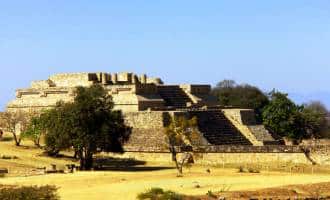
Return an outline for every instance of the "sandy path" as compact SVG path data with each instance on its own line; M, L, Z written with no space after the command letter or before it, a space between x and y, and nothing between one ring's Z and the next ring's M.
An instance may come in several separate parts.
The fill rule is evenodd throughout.
M160 187L182 193L187 194L205 194L209 189L215 192L220 190L225 186L230 186L230 190L244 190L279 186L293 184L301 184L325 182L330 180L330 174L316 174L312 175L280 173L276 172L268 173L268 172L257 174L241 174L236 172L236 169L211 169L211 174L207 174L204 167L193 167L191 171L186 173L184 177L178 179L175 175L176 171L171 169L155 171L125 172L107 171L109 172L80 172L73 174L57 174L29 177L20 177L0 179L0 184L38 185L53 184L60 187L59 192L63 200L84 200L121 199L125 200L135 199L137 194L151 187ZM194 188L197 184L201 186L200 188Z

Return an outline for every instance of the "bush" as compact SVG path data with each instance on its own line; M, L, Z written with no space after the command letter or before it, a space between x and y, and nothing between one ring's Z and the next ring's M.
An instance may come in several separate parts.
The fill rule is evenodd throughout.
M137 197L137 199L142 200L183 200L184 196L180 194L178 194L172 191L165 191L161 188L152 188L147 191L139 194Z
M245 173L246 171L244 167L240 166L238 168L238 172L241 173Z
M48 185L39 187L37 186L25 186L21 187L13 186L1 186L0 184L0 199L3 200L58 200L60 199L58 195L57 194L57 187Z
M208 197L215 198L217 197L210 189L206 194Z
M249 168L248 171L250 173L260 173L260 170L259 169Z
M3 155L2 154L1 159L7 159L5 160L14 159L18 159L18 157L17 156Z
M260 173L260 170L256 168L251 167L247 168L247 169L241 166L238 167L238 172L241 173Z

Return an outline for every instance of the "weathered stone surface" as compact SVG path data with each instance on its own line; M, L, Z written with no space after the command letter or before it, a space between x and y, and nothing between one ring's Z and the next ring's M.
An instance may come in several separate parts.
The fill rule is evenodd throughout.
M237 121L238 125L223 117L215 117L220 115L222 111L216 108L216 111L208 109L216 105L216 99L210 95L211 85L192 85L188 84L180 85L164 85L160 78L151 78L144 74L140 76L133 73L108 73L100 72L98 73L84 73L56 74L51 76L46 80L31 82L31 88L16 90L16 99L8 103L7 110L11 112L21 111L30 112L37 112L54 107L58 101L71 102L74 100L75 89L79 86L88 87L94 84L99 84L103 86L108 93L112 96L114 103L114 109L121 110L124 114L126 123L134 129L130 140L127 146L157 146L162 150L166 145L166 139L164 133L164 128L170 115L184 115L189 118L194 113L199 115L200 133L200 137L192 143L201 145L216 144L257 144L252 137L250 137L245 131L239 127L255 122L253 115L249 110L234 109L226 111ZM215 116L214 112L220 113ZM261 140L258 144L263 144Z
M282 145L262 146L230 145L222 145L220 146L200 146L193 149L194 159L195 163L199 164L214 165L221 165L223 166L229 164L243 164L254 163L256 164L269 163L270 165L283 163L287 163L286 165L302 163L310 165L311 163L306 157L299 146L286 146ZM130 146L125 149L126 152L121 157L135 158L135 159L148 161L171 162L171 154L168 149L162 149L156 146L152 147ZM311 149L311 158L316 161L316 163L323 165L330 165L330 146L321 145L323 146L315 146L305 147ZM181 148L176 148L179 153Z
M119 109L125 112L134 112L151 109L166 109L165 107L168 103L160 95L158 91L158 86L163 84L160 78L152 78L148 77L144 74L139 77L132 73L103 73L82 73L58 74L50 76L47 80L37 81L33 81L31 84L31 88L25 89L18 89L16 93L16 99L10 102L7 107L9 111L15 111L18 109L26 110L31 109L39 110L53 107L60 100L67 102L72 101L75 88L78 86L88 87L94 84L102 84L105 88L113 97L115 109ZM186 97L182 94L187 94L189 98L193 98L192 103L199 104L202 102L207 105L207 96L209 96L210 89L210 85L185 85L181 87L177 86L178 89L182 92L181 96L176 96L175 100ZM199 98L196 101L196 96L200 95L204 96L206 100ZM172 106L173 102L168 105Z

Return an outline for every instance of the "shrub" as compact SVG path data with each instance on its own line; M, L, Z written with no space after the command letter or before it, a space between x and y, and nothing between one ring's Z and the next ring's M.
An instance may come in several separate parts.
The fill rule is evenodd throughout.
M239 166L238 171L238 173L260 173L260 170L256 168L251 167L247 168L247 169L241 166Z
M248 171L250 173L260 173L260 170L259 169L249 168Z
M210 189L206 194L208 197L215 198L217 197Z
M232 185L229 185L223 184L219 191L217 192L219 193L228 192L230 190L231 186Z
M6 160L11 159L18 159L18 157L17 156L3 155L2 154L1 159L8 159Z
M245 168L241 166L238 167L238 172L241 173L242 173L246 172Z
M172 191L165 191L161 188L152 188L146 191L147 192L140 193L137 197L138 200L183 200L184 196L180 194L176 193Z
M12 187L5 186L1 186L0 184L0 199L3 200L58 200L60 199L58 195L57 194L57 188L54 186L47 185L38 187L39 186L25 186L21 187L11 186Z

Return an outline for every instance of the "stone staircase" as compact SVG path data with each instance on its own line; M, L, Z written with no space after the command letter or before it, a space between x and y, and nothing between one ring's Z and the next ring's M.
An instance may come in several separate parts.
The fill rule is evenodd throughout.
M187 107L187 103L191 103L192 105L192 101L187 95L179 86L173 85L170 85L166 86L159 86L157 87L159 95L163 98L165 102L165 106L168 106L176 108L185 108Z
M233 124L228 120L222 112L223 111L215 110L213 111L191 111L189 112L191 116L196 116L198 119L198 123L199 129L208 142L212 145L249 145L253 144L241 134L239 130L237 130Z
M249 129L257 139L258 141L262 141L264 143L262 144L268 145L266 144L273 145L279 144L281 143L273 138L273 137L263 125L249 125L248 127Z
M258 140L251 130L250 131L249 127L242 124L238 122L234 119L229 116L227 116L227 118L245 137L246 138L255 146L263 146L263 141Z

